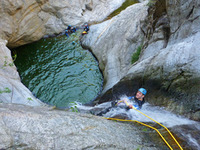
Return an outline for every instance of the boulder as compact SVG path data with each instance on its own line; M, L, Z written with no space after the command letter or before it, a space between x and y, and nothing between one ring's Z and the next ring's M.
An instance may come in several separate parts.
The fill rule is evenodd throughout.
M43 150L52 149L56 150L61 149L65 150L84 149L115 149L119 150L124 149L130 150L134 149L141 148L145 150L154 150L159 149L159 145L162 147L166 145L160 144L154 147L151 141L147 141L143 135L141 130L137 130L137 127L132 124L128 124L107 120L100 117L95 116L87 114L83 114L65 111L54 110L46 107L31 107L22 105L6 104L0 104L0 149L5 149L9 150L14 149L24 150L25 149L38 149Z

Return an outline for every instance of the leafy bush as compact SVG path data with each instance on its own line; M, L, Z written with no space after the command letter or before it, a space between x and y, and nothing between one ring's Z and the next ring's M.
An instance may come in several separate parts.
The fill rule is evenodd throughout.
M135 53L133 53L132 57L131 64L135 63L139 58L141 52L142 46L141 44L140 47L139 45Z

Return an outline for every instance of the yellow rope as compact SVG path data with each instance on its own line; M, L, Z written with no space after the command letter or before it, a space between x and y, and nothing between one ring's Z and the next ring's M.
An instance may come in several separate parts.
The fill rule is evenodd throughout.
M131 108L137 111L151 120L155 122L166 129L170 135L174 140L181 150L183 150L183 149L175 138L172 134L168 129L168 128L163 125L160 123L151 118L140 111L133 107ZM128 101L124 101L127 106L128 106L130 105L126 102Z
M183 150L179 143L178 142L172 134L168 129L168 128L158 122L146 115L140 111L136 109L133 107L131 108L137 111L145 116L151 120L155 122L166 129L171 136L177 144L181 150ZM126 105L128 105L128 104L125 100Z
M136 122L150 128L155 130L160 136L170 149L173 150L172 148L162 135L158 130L158 129L155 128L151 126L135 120L126 120L114 118L108 118L102 117L109 120L113 120L127 122Z

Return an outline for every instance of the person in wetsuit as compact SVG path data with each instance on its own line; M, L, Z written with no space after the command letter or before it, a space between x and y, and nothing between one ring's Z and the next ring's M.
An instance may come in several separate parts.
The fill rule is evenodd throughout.
M89 30L89 25L87 23L84 27L84 31L88 32Z
M137 92L135 96L129 97L127 98L130 100L134 101L136 104L134 106L136 109L141 109L143 104L145 103L145 102L144 98L147 92L146 89L142 88L140 88ZM133 107L131 104L127 107L132 108Z
M74 27L71 27L71 32L74 33L76 32L76 26L72 26Z
M123 104L122 107L122 108L125 108L127 110L131 109L133 107L137 109L141 109L143 104L145 103L145 102L144 98L147 92L146 89L142 88L138 89L138 90L135 96L128 97L128 100L133 101L135 104L134 105L128 104L126 100L114 101L111 102L111 107L109 107L103 110L100 113L96 114L101 116L111 110L112 108L117 107L121 107L120 105Z
M65 34L68 38L69 36L69 35L72 31L72 26L70 25L68 25L67 29L65 30Z

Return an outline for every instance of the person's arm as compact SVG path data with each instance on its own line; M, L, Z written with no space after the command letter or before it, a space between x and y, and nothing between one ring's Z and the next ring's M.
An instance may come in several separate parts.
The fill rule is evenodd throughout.
M130 100L135 97L133 96L128 97L129 101Z
M128 97L129 101L130 100L135 97L133 96ZM127 106L131 109L133 106L130 104Z

